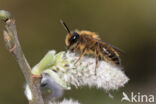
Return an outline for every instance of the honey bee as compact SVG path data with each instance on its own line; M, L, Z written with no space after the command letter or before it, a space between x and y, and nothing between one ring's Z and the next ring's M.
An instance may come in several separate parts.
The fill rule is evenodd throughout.
M84 30L80 31L75 31L71 32L65 23L61 20L60 21L62 25L63 25L67 32L66 39L65 38L65 43L68 49L70 49L70 50L75 52L80 51L80 55L75 64L80 60L82 56L87 54L88 55L94 55L96 59L95 62L96 62L95 67L95 71L96 73L96 69L98 65L99 60L104 60L109 63L119 66L121 65L120 58L118 52L120 52L120 50L112 45L104 42L100 40L99 36L96 33Z

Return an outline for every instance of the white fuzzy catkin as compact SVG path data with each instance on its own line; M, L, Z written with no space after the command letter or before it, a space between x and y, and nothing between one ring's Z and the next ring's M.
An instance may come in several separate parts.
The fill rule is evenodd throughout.
M59 102L50 102L47 104L81 104L77 101L75 101L71 99L67 100L69 99L64 99L63 101Z
M99 61L98 66L96 70L96 75L95 72L95 59L94 57L84 56L81 58L79 62L75 65L76 60L79 58L79 54L74 53L67 51L69 52L63 53L62 58L69 61L70 64L65 65L63 66L68 68L66 68L60 67L59 64L56 64L57 70L58 68L57 73L62 80L66 82L70 85L74 85L76 87L82 86L86 86L86 85L90 87L102 88L106 90L107 91L112 90L116 90L120 87L124 86L124 84L128 82L129 79L122 70L121 67L116 67L118 66L113 65L102 60L103 61ZM65 69L67 70L64 70Z
M41 61L32 69L32 73L37 75L47 73L54 81L65 89L69 89L72 85L76 87L76 88L84 86L95 87L98 89L100 89L98 88L104 89L107 91L112 90L116 90L121 87L122 87L127 83L129 79L122 70L122 68L111 64L106 62L103 60L99 61L98 66L95 74L95 58L90 56L83 56L77 64L75 66L75 63L79 57L80 56L79 54L68 51L66 52L60 52L56 54L57 53L53 50L51 51L49 51ZM26 92L26 95L28 99L31 99L30 93L31 93L28 89L28 92ZM52 85L48 88L53 88L53 84L51 84L51 81L48 81L49 85ZM79 104L77 103L72 103L74 101L70 100L68 101L71 102L71 104ZM67 103L63 103L60 102L55 104L65 104ZM67 100L63 101L64 102Z

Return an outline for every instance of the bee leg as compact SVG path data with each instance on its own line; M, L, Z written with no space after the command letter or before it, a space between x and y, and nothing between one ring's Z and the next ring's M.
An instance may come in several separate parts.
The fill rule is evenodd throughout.
M80 57L78 59L75 63L76 65L77 63L81 58L84 54L86 49L87 48L84 48L80 55Z
M78 43L75 47L74 52L76 52L78 48Z
M79 47L80 41L78 41L74 49L74 53L75 52L77 51Z
M95 71L95 76L97 72L96 71L98 64L98 57L96 55L96 60Z
M99 58L98 51L96 49L96 58L95 71L95 76L96 74L96 70L98 66Z

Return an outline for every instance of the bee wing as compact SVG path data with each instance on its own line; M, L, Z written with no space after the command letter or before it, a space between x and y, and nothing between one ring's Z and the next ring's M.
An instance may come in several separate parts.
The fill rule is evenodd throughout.
M104 56L104 60L109 61L111 61L117 65L120 65L121 63L121 61L119 55L117 51L121 52L119 51L121 50L117 48L110 44L104 42L98 39L93 38L89 37L87 38L90 38L99 43L100 44L100 48Z
M104 42L100 40L101 43L109 46L116 50L116 51L121 53L124 54L125 54L125 52L117 47L109 43Z
M97 41L102 44L105 45L107 45L111 47L117 51L123 54L125 54L125 52L117 47L112 45L112 44L104 42L101 40L95 38L91 38L94 39L96 41ZM87 37L90 38L92 37Z
M112 45L113 44L107 44L109 45L117 51L123 54L125 54L125 52L117 47Z
M102 48L102 49L104 53L105 60L110 60L111 61L117 65L121 65L121 61L118 53L116 50L117 49L115 49L109 44L107 44L101 41L100 44L101 42ZM108 58L109 59L107 59L107 58Z

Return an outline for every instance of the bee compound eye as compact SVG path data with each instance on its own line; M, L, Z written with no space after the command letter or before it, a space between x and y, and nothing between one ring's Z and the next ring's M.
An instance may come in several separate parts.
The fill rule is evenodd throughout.
M73 43L74 45L75 41L76 43L79 38L79 34L75 32L74 32L72 36L69 41L71 46Z
M75 33L74 31L73 36L78 37L79 35L76 31Z
M75 34L73 37L74 41L77 37Z
M74 31L72 38L73 40L77 40L79 38L79 34L75 32Z

